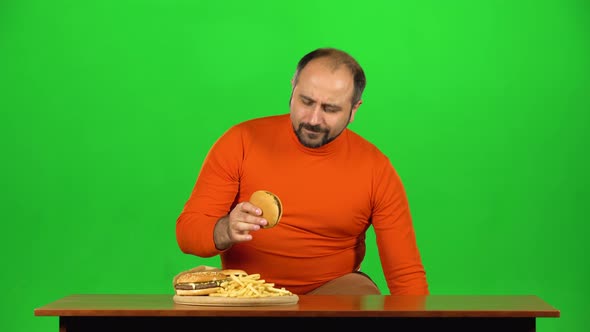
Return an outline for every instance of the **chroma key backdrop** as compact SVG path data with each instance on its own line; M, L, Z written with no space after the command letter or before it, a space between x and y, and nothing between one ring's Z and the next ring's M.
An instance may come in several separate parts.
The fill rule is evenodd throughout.
M350 127L387 153L404 182L432 294L535 294L561 311L561 318L538 319L538 331L585 331L590 323L587 318L589 230L590 2L578 0L498 1L252 1L126 0L77 1L5 0L0 2L0 115L2 234L2 285L0 331L57 331L57 317L34 317L34 309L71 294L173 294L172 278L179 272L198 265L219 265L218 258L201 259L181 253L175 239L175 221L189 195L208 148L234 123L255 117L287 113L291 79L299 57L318 47L331 46L351 52L365 68L368 81L363 103ZM363 270L371 275L384 293L388 293L375 247L374 234L369 230Z

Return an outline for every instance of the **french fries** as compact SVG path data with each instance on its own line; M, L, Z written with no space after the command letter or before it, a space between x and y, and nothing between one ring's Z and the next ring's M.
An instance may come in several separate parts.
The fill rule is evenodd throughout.
M264 279L260 279L260 274L250 274L248 275L231 275L231 280L220 284L221 289L214 293L209 294L208 296L249 298L265 297L278 296L289 296L294 294L284 288L275 288L273 283L267 283Z

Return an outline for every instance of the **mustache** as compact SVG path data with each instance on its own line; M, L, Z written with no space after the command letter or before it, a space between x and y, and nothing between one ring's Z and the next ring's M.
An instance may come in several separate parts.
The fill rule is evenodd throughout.
M322 128L320 125L311 125L307 123L301 123L299 126L299 130L301 130L303 128L313 132L322 133L328 133L329 131L329 129Z

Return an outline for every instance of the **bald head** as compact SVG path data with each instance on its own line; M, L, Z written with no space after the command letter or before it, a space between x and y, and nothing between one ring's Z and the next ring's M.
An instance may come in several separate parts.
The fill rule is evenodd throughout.
M366 84L366 80L364 72L362 68L355 59L346 52L333 48L319 48L307 54L299 61L293 80L293 85L296 86L301 72L307 65L310 61L317 59L321 59L323 63L334 71L338 70L343 66L348 69L353 78L354 88L351 103L353 105L360 101Z

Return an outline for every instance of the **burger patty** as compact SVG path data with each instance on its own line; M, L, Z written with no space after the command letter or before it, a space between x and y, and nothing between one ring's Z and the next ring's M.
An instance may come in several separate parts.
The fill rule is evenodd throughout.
M225 281L226 280L218 280L214 281L205 282L191 283L180 283L176 285L175 284L175 289L186 290L207 289L207 288L220 287L221 283Z
M280 201L277 196L273 195L272 195L276 205L278 209L278 213L277 217L278 217L282 216L282 212L281 209L282 205Z

